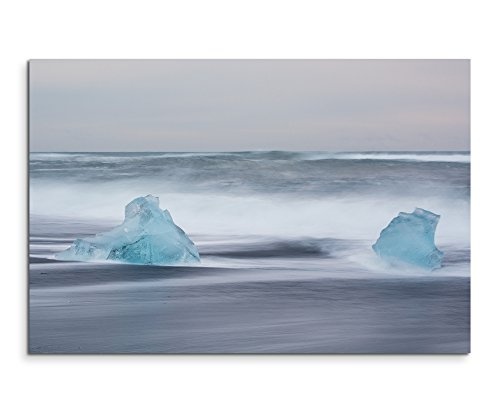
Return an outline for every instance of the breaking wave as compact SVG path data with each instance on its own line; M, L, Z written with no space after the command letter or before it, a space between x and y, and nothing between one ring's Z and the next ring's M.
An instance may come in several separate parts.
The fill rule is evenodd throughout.
M30 154L30 162L57 161L66 161L84 163L89 162L106 162L121 163L146 160L151 161L155 159L194 159L199 158L219 160L223 159L274 160L301 160L305 161L326 160L363 160L396 161L435 162L449 162L470 163L470 152L464 152L318 152L258 151L246 151L242 152L117 152L81 152L77 153L65 152L54 153L36 152Z

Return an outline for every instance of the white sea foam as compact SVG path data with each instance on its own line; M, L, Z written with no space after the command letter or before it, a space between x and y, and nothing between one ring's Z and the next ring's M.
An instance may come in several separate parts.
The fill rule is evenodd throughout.
M369 160L392 161L437 162L447 162L470 163L470 152L464 152L347 152L312 152L260 151L250 151L248 152L160 152L156 153L142 152L130 152L114 153L110 152L84 153L58 152L60 153L38 152L30 154L30 161L69 161L82 163L92 161L118 163L136 160L179 158L212 157L231 156L237 158L248 158L266 160L272 158L294 160L326 160L330 159L345 160Z
M469 236L469 204L467 199L449 198L436 194L425 197L417 196L372 195L324 196L316 198L285 195L266 196L257 194L242 195L174 192L169 190L159 191L157 186L144 183L141 187L131 186L126 182L55 184L37 182L30 187L31 214L60 216L91 221L108 220L117 224L122 218L124 205L137 196L152 194L160 197L162 205L168 208L180 226L189 233L204 234L334 237L353 239L375 239L392 218L401 211L411 212L415 207L421 207L434 212L442 216L436 235L438 240L468 242Z
M416 152L410 153L400 153L394 152L390 153L376 152L370 153L312 153L303 155L305 159L312 160L324 160L328 159L351 160L369 160L402 161L425 162L449 162L470 163L470 153L420 153Z

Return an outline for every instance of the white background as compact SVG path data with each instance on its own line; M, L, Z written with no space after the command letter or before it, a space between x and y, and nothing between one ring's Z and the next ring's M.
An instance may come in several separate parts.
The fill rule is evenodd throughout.
M499 14L493 1L348 1L341 3L330 1L177 1L5 1L0 4L0 121L2 200L0 311L0 408L5 411L153 411L158 410L305 411L499 411L499 323L498 215L499 114ZM26 128L26 60L34 58L194 58L472 58L472 183L473 187L472 354L467 356L39 356L26 355Z

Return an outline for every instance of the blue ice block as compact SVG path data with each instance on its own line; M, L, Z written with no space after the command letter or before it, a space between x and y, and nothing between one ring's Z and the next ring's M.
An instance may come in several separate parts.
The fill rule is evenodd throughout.
M139 197L130 202L125 209L125 218L122 224L108 232L101 233L95 236L76 240L68 249L56 254L56 259L61 260L92 261L101 261L106 260L145 265L169 265L182 264L200 261L200 257L196 246L180 227L174 223L168 210L161 210L159 206L159 198L150 195Z
M382 258L392 264L403 263L417 266L431 270L441 267L443 252L437 249L434 243L435 232L440 216L429 211L417 207L413 213L406 213L402 212L390 222L388 226L382 230L378 239L372 247L375 252Z

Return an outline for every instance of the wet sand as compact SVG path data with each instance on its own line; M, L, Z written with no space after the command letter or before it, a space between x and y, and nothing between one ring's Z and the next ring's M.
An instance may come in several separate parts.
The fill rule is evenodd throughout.
M30 264L29 353L465 353L469 352L469 279L462 277L395 277L367 279L330 278L298 270L260 270L176 267L151 267L127 265L56 262L47 261Z

